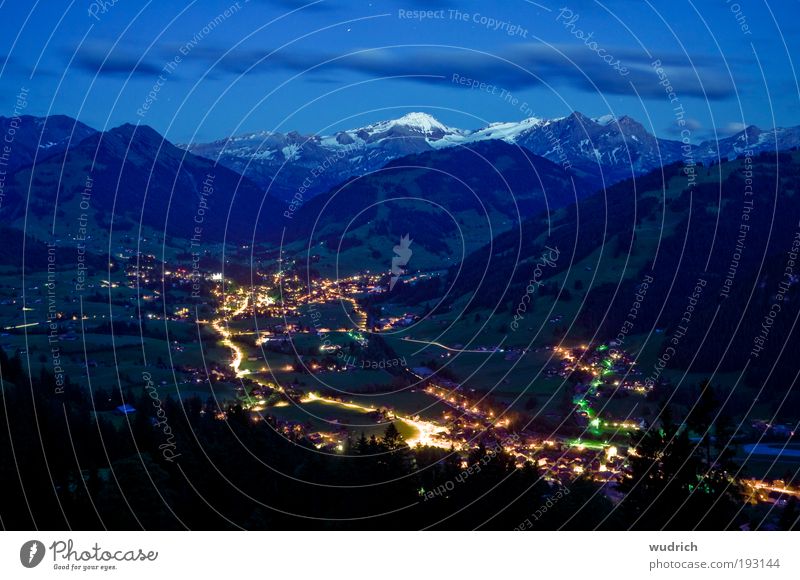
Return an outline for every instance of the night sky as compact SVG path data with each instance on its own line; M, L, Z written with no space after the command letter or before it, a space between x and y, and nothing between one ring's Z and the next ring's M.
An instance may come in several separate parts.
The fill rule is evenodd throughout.
M11 115L18 91L29 89L25 114L68 114L100 130L128 122L148 124L175 142L205 141L245 132L266 130L328 133L416 111L429 112L446 124L467 128L528 117L559 118L577 109L590 117L631 115L660 137L676 137L674 106L682 106L694 141L731 133L750 123L763 127L800 125L800 91L792 57L800 55L800 5L797 1L571 0L565 3L520 1L354 1L235 0L182 2L64 1L2 2L0 115ZM453 77L487 83L483 90L453 82ZM414 18L412 10L437 10L424 19ZM658 59L663 66L661 79L652 63Z

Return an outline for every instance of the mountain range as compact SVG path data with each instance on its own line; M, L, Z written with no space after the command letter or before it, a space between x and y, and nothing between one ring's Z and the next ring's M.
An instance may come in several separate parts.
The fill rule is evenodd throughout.
M448 127L426 113L416 113L327 136L305 136L295 133L261 132L204 144L177 147L148 126L125 125L101 133L63 114L45 118L26 116L0 119L0 130L13 137L12 151L5 161L3 208L9 224L24 217L26 210L44 217L58 199L58 210L73 208L90 174L95 183L91 208L104 228L115 219L115 229L141 222L158 230L181 236L191 235L207 175L215 175L213 210L206 211L204 235L219 241L226 232L241 242L253 238L275 241L284 226L290 226L286 240L292 242L309 233L307 226L320 218L313 236L318 242L335 234L345 207L351 220L371 203L384 203L391 197L415 196L424 199L382 218L382 235L396 236L404 224L417 224L421 218L439 225L429 233L453 233L464 225L477 228L481 212L487 212L489 230L479 235L497 235L517 220L573 203L598 189L679 161L685 153L679 141L657 139L629 116L591 119L578 112L553 121L532 118L510 123L494 123L476 131ZM796 148L800 142L800 128L764 130L752 126L730 137L691 146L690 152L698 161L739 156L748 148L754 152ZM363 212L353 224L362 223L373 234L381 229L367 223L385 209ZM432 201L454 213L449 218L431 215ZM432 259L456 248L433 244ZM287 208L298 209L293 219L285 219ZM465 239L469 248L477 239Z
M51 117L44 120L27 119L22 129L17 130L9 159L17 168L5 181L3 211L7 224L25 221L29 229L37 218L52 223L67 237L75 237L81 223L88 224L95 237L108 230L112 222L116 231L128 230L140 223L156 231L188 239L200 231L204 243L220 242L226 234L237 241L250 240L257 225L274 235L283 203L265 195L263 189L230 169L176 147L149 126L126 124L108 131L96 132L69 118ZM26 160L32 160L37 143L51 143L38 153L35 165L26 165ZM263 203L264 212L257 214Z
M501 140L475 142L459 147L430 150L391 161L377 171L351 179L303 204L293 217L286 239L304 247L310 246L321 258L320 267L335 260L339 272L354 273L365 267L381 267L387 252L406 234L414 239L415 267L437 269L445 268L480 247L491 242L494 237L516 227L525 217L550 213L559 208L571 205L596 190L594 185L559 165Z
M70 147L78 144L86 138L96 133L94 129L70 117L63 115L54 115L47 117L38 117L27 115L17 117L0 117L0 132L3 136L10 150L6 169L10 174L23 167L31 165L37 161L62 153Z
M364 175L382 167L390 161L407 155L489 141L500 141L519 146L605 186L639 175L686 157L698 161L716 160L720 157L737 157L749 146L753 152L788 149L800 145L800 127L764 130L751 126L731 136L689 145L685 151L681 141L657 138L646 130L644 126L629 116L590 118L578 112L562 118L548 120L531 117L521 121L492 123L475 131L450 127L426 113L413 112L398 118L324 136L265 131L240 135L207 143L180 145L193 153L216 161L248 177L278 198L287 200L299 196L306 200L354 176Z
M582 174L581 168L535 154L536 128L543 125L582 152L574 132L589 126L603 145L594 158L614 167L620 154L614 155L612 121L587 119L577 113L557 122L488 127L481 133L452 130L425 117L373 125L372 130L338 135L340 141L370 141L379 170L348 177L323 193L302 201L288 218L286 204L244 175L171 144L149 126L125 125L99 133L66 117L2 119L3 127L14 127L14 144L3 175L2 206L7 261L24 246L30 258L43 259L43 244L53 236L74 240L85 227L88 253L103 255L113 246L100 240L104 233L123 231L136 242L135 227L141 223L177 239L177 246L186 246L197 231L197 216L202 217L202 243L214 243L224 238L246 245L252 240L270 252L282 238L289 257L309 255L315 269L340 272L389 269L394 244L404 235L413 238L411 270L445 272L422 282L398 284L383 300L413 304L442 302L444 310L469 306L478 314L497 308L511 316L530 284L536 261L546 247L558 248L562 257L547 271L531 307L537 307L538 296L557 296L552 312L537 311L553 329L561 308L586 332L600 329L603 336L614 336L625 320L638 285L648 276L660 282L648 295L652 303L665 305L640 316L637 332L671 332L699 278L705 280L703 315L696 314L695 335L685 338L681 358L694 353L719 304L726 337L736 335L736 356L750 349L764 316L784 286L780 337L790 335L800 281L794 272L787 283L782 280L795 245L800 187L800 152L773 152L797 147L797 128L763 131L753 127L713 145L695 145L692 152L736 157L748 149L763 153L697 169L695 182L689 181L679 160L632 180L622 180L604 189ZM661 140L651 141L632 119L613 120L633 143L663 148ZM724 361L721 369L733 370L739 362L724 354L725 344L707 341L702 361ZM743 213L742 200L748 178L759 184L754 210ZM722 295L734 258L738 264L733 291ZM739 249L744 214L752 232ZM737 314L752 300L756 307L744 318ZM636 157L642 168L650 163L652 152ZM535 331L533 312L520 328ZM392 159L404 147L419 147L417 151ZM213 192L205 191L209 176L213 176ZM733 329L741 320L746 332ZM294 161L304 159L295 149Z

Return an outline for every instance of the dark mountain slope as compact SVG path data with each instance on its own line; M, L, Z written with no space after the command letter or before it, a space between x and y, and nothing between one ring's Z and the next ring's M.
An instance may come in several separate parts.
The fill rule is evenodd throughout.
M98 132L86 125L72 118L62 115L54 115L47 117L39 117L24 115L19 117L0 117L0 132L9 148L6 170L9 174L15 172L21 168L32 165L35 157L40 162L50 157L63 153L66 149L77 145L86 138Z
M409 156L393 161L375 173L351 180L323 195L316 197L299 209L291 232L293 241L306 242L311 238L313 245L321 244L345 258L351 247L378 252L376 267L386 261L386 247L391 259L391 248L401 236L408 234L414 241L415 267L446 267L460 256L489 242L493 235L515 228L526 217L574 203L576 198L588 194L593 187L561 167L522 148L499 141L490 141ZM420 260L426 254L428 262Z
M94 134L66 152L64 159L57 155L37 164L35 168L26 168L13 175L13 186L5 202L20 217L25 208L25 199L30 192L30 210L41 215L52 214L57 192L59 207L79 208L93 218L92 227L107 227L113 210L115 222L121 218L138 223L141 217L144 224L170 235L192 237L196 226L201 227L203 242L221 241L226 228L226 219L231 209L230 222L227 227L230 239L242 241L252 238L256 212L265 195L259 187L230 170L177 148L147 126L124 125L106 132ZM277 234L276 227L280 207L271 199L266 199L258 234L266 238ZM81 207L82 195L88 191L89 195Z

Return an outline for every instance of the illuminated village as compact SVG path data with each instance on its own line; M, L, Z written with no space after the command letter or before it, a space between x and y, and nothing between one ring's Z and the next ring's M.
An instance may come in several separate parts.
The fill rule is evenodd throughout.
M492 447L500 444L520 468L529 462L537 467L548 482L564 484L580 476L604 483L609 496L614 498L616 485L626 476L627 458L636 455L635 436L647 429L647 421L638 416L614 417L605 407L613 396L633 397L643 401L653 387L646 385L633 357L613 342L605 344L544 347L551 359L543 374L572 386L573 419L580 429L572 436L541 432L534 424L524 425L501 406L487 404L484 398L450 379L438 377L431 369L410 366L396 369L409 379L411 393L423 394L444 408L436 418L395 410L381 398L375 406L356 401L346 394L306 387L276 379L278 372L300 371L309 375L353 372L356 367L337 357L342 337L363 346L369 343L368 316L358 300L379 291L386 274L364 273L340 280L318 279L308 287L298 272L281 271L267 275L259 274L260 283L248 288L225 282L220 273L205 277L210 296L221 305L217 316L200 322L209 325L232 354L228 365L215 369L219 376L239 382L239 398L252 414L253 421L264 422L291 440L305 439L320 451L333 454L347 453L359 431L349 421L327 420L327 428L302 419L303 409L315 404L360 414L358 425L371 424L380 428L392 422L403 424L412 432L406 440L410 446L429 445L464 456L479 445ZM298 355L294 363L273 369L264 349L272 343L292 343L303 337L313 338L319 349L319 356ZM800 495L800 490L781 482L746 479L741 480L754 502L785 502L788 497ZM333 304L345 307L350 322L334 328L315 323L314 309ZM390 330L414 320L415 314L388 316L373 321L372 332ZM280 411L294 408L301 411L299 420L281 418ZM190 283L184 271L166 273L178 284ZM180 309L175 315L191 317L189 309ZM486 353L497 348L487 346L474 349ZM244 368L244 361L261 364ZM526 355L526 349L519 349L515 356ZM271 321L262 326L258 320Z

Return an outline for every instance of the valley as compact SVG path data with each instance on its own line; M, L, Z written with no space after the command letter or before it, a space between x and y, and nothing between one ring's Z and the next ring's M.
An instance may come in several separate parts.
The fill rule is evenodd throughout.
M14 174L5 202L9 217L6 249L23 257L0 268L0 347L19 389L34 382L49 406L70 403L84 410L87 423L117 433L131 432L152 445L151 455L167 469L180 456L174 434L189 448L196 428L210 438L229 428L258 446L257 462L279 448L286 468L314 470L315 462L369 459L376 465L357 474L365 486L386 468L414 485L415 502L426 502L452 469L468 470L502 456L502 476L523 478L530 490L582 486L612 511L630 491L631 474L654 447L678 440L698 471L716 472L711 455L719 452L725 489L760 513L800 495L792 474L800 468L794 445L798 393L791 388L792 362L782 357L781 342L762 340L764 355L746 357L779 288L782 317L775 317L775 334L786 332L797 313L797 275L787 271L798 214L795 202L800 154L795 149L704 164L690 179L680 162L597 191L585 172L568 170L513 143L447 132L428 118L414 117L426 132L464 144L422 148L306 199L286 218L284 201L266 196L257 183L167 143L153 131L129 126L85 136L83 141ZM761 196L746 213L751 234L744 251L736 245L745 179L756 178ZM727 272L734 250L741 267L732 283ZM345 476L331 462L324 473L335 483ZM41 194L27 212L25 187ZM60 190L55 218L46 201ZM770 191L777 191L774 216L766 202ZM720 332L730 339L727 345L708 336ZM400 457L384 465L384 453ZM392 121L388 133L405 125Z

